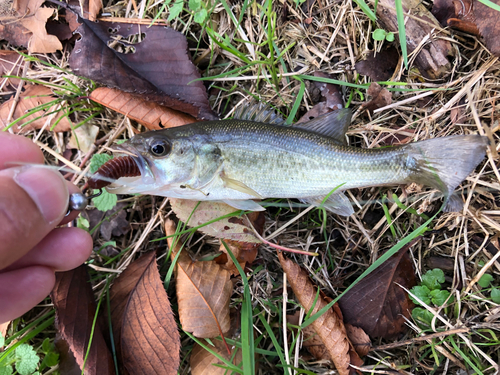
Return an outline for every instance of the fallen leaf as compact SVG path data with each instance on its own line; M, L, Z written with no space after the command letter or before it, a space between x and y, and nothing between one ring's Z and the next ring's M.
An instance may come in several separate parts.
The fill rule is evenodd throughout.
M84 124L79 127L73 130L71 137L68 143L67 147L73 149L78 149L85 153L89 152L96 140L99 132L99 127L92 125L88 124Z
M198 262L192 261L184 249L178 259L176 269L176 284L177 300L179 307L179 317L183 330L192 332L194 336L202 338L214 338L227 332L230 328L230 318L229 303L233 287L230 278L230 273L214 261L202 261ZM175 234L175 224L170 219L165 222L165 231L168 236ZM180 249L180 244L173 245L174 238L170 237L167 242L172 251L172 260Z
M15 76L21 76L23 67L25 63L22 55L20 55L17 51L5 50L0 50L0 76L8 75ZM14 89L17 89L18 85L23 81L16 78L2 78L1 84L4 88L9 86Z
M172 208L179 219L185 223L189 218L187 225L191 227L196 227L226 215L236 212L238 210L224 203L209 201L204 201L200 202L188 200L180 199L170 199ZM218 220L197 230L214 237L249 243L262 243L249 227L244 217L234 216Z
M297 121L297 124L309 121L321 115L344 108L344 102L342 98L342 94L340 90L340 86L329 83L313 81L313 85L319 90L322 99L323 100L316 104ZM329 78L333 78L332 75L318 71L314 73L314 77Z
M200 74L192 63L188 54L186 38L183 34L167 27L156 25L148 27L126 23L113 23L102 21L96 23L82 19L83 24L75 31L82 36L76 43L69 59L70 65L75 73L89 78L107 86L131 93L139 94L144 99L181 111L199 119L217 119L209 105L205 87L201 81L191 82L200 78ZM140 41L134 44L125 41L134 34L140 37ZM114 50L118 46L124 48L124 53Z
M252 263L257 256L260 243L256 243L242 242L230 240L225 240L225 242L243 269L245 269L246 265ZM225 245L221 241L220 250L222 254L214 260L226 269L231 272L232 275L239 275L239 272L232 260L228 255ZM264 229L265 219L264 212L260 211L248 213L247 216L250 222L259 235L262 235Z
M199 345L200 344L195 343L192 350L190 359L191 373L193 375L224 375L229 372L224 368L215 366L216 365L226 366L223 362ZM240 364L242 360L242 351L235 347L233 348L233 352L229 356L223 342L219 340L211 340L215 347L212 347L207 343L211 350L212 350L229 361L233 358L232 363L236 365Z
M79 368L79 374L84 363L85 367L84 374L100 375L115 374L114 365L111 353L107 346L99 324L93 326L96 310L96 305L86 265L83 265L71 271L56 273L56 283L51 293L51 297L56 311L56 326L60 337L56 344L61 355L60 367L71 369Z
M103 0L89 0L89 17L88 17L90 21L96 21L97 17L103 6L102 1Z
M382 88L378 83L374 82L370 84L370 85L366 93L373 98L367 103L363 103L362 108L372 112L376 109L381 108L388 105L392 103L392 95L386 88Z
M4 339L6 336L7 330L11 322L9 320L8 322L2 323L0 323L0 334ZM0 346L0 351L3 347L4 346Z
M350 366L351 360L350 352L352 347L350 343L342 320L333 309L329 309L311 324L318 336L325 346L331 359L340 375L346 375L350 374L351 370ZM299 266L290 260L285 258L282 253L278 253L278 257L285 273L287 274L287 279L302 307L311 315L313 315L326 306L327 302L320 296L313 307L317 293L317 289L311 282L307 273Z
M303 341L302 346L308 350L314 357L317 361L325 360L332 361L327 348L320 337L312 326L311 324L303 329Z
M0 39L6 39L13 44L27 47L30 53L51 53L62 49L62 45L58 38L48 34L45 28L46 20L54 14L55 9L51 8L42 8L43 0L18 0L11 3L13 10L11 14L0 16Z
M24 115L34 108L43 104L48 103L56 99L53 95L51 89L40 85L29 85L22 94L12 117L12 121ZM16 124L12 128L15 133L25 133L35 129L41 129L49 119L43 115L47 112L50 113L56 109L56 104L47 110L40 110L28 116ZM52 118L46 129L51 129L52 125L59 119L61 119L57 125L53 130L56 132L61 132L71 130L72 124L64 114L62 110ZM10 124L6 122L14 102L14 99L12 98L0 106L0 130ZM35 120L24 126L22 125L31 120ZM39 120L35 118L42 116Z
M124 207L127 207L127 203L123 202L117 204L110 210L105 213L104 216L109 218L109 220L104 220L100 225L100 233L103 238L108 241L113 237L118 237L122 236L130 231L131 227L130 223L127 219L127 213ZM92 222L90 228L93 228ZM98 220L97 225L101 220ZM94 210L90 212L97 211L98 210ZM102 217L102 212L100 216Z
M348 337L355 349L359 356L366 356L370 350L371 346L371 341L369 337L362 328L356 327L350 324L345 324L346 329Z
M175 110L165 107L153 102L145 100L141 96L110 88L101 87L96 89L90 94L90 98L94 101L111 109L125 115L131 119L145 126L150 130L157 130L184 125L196 122L195 118L191 116Z
M361 328L372 338L379 337L390 339L396 337L407 329L406 319L410 317L413 304L409 298L407 293L400 285L408 289L416 285L416 278L411 259L408 254L408 249L418 240L414 240L404 247L358 283L339 300L340 307L344 316L345 322Z
M434 0L433 5L432 12L443 26L448 26L470 34L483 37L487 48L496 56L500 56L500 19L499 12L484 4L476 0ZM495 5L500 5L500 0L491 0Z
M375 54L375 52L370 52L365 60L360 61L355 64L355 68L358 73L362 75L368 76L374 81L386 81L390 79L394 73L398 63L399 57L398 50L392 46Z
M155 252L148 252L129 265L115 281L110 291L111 317L118 358L120 359L121 366L130 374L176 374L180 363L180 337L168 296L165 290L158 271Z
M480 35L485 39L486 46L494 56L500 56L500 12L496 11L479 1L474 1L474 14L476 18L476 22ZM500 5L500 0L491 0L496 6Z
M49 17L51 17L54 13L55 9L49 8L39 8L32 17L29 16L21 20L22 25L33 34L28 43L28 51L31 53L52 53L63 48L61 43L57 37L48 34L45 28L45 25Z

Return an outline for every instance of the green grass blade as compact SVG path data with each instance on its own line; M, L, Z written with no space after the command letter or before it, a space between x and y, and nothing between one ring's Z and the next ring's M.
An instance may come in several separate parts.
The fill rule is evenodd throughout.
M500 5L496 4L489 0L480 0L478 1L485 5L499 12L500 12ZM500 17L500 15L497 15L497 17Z
M303 96L305 92L305 84L301 79L300 81L301 83L300 88L293 106L291 111L285 123L287 125L291 125L294 120L297 112L300 106Z
M365 14L365 15L369 17L371 21L376 22L377 19L375 13L372 11L364 0L354 0L354 1L361 9Z
M254 345L253 322L253 317L250 290L247 277L236 258L223 239L221 241L228 254L237 268L241 276L244 287L244 295L241 312L241 330L242 352L243 371L244 375L255 375L255 350Z
M315 314L308 319L306 319L302 325L302 328L304 328L310 324L318 318L335 304L335 303L361 280L378 267L398 251L404 246L417 237L423 233L424 233L427 227L441 210L439 210L435 215L404 238L385 253L379 258L354 281L344 292Z
M402 4L402 0L395 0L395 4L397 20L398 24L399 37L405 68L408 69L408 59L406 39L406 35L404 19L404 14Z

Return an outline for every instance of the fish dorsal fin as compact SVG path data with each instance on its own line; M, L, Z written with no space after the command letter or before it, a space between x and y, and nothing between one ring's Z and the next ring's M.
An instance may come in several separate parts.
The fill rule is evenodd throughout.
M312 205L319 207L323 207L332 212L344 216L349 216L354 213L354 211L351 203L342 191L335 191L328 197L323 204L324 197L311 197L299 199L303 202Z
M304 129L326 136L333 138L342 144L346 144L345 134L350 124L352 112L350 109L345 108L324 114L304 123L294 124L292 127Z
M261 102L252 102L246 105L242 105L236 109L233 115L233 119L245 120L247 121L262 122L272 124L281 125L285 122L283 118L271 107Z

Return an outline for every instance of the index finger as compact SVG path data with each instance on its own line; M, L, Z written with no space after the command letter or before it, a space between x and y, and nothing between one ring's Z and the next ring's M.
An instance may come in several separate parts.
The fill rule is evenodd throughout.
M42 153L38 146L34 144L31 140L22 136L14 135L7 132L0 131L0 170L10 168L17 165L14 163L32 163L43 164L44 158Z

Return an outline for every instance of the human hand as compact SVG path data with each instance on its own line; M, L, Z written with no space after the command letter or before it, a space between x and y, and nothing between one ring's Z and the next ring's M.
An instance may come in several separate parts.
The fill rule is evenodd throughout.
M53 288L55 281L55 271L66 271L74 268L83 263L89 256L92 249L92 239L87 232L78 228L55 228L76 218L79 212L73 212L66 217L69 195L79 191L77 187L67 181L56 171L29 166L13 166L13 163L33 163L42 164L44 160L42 153L36 145L26 138L0 131L0 323L11 320L23 314L45 298Z

